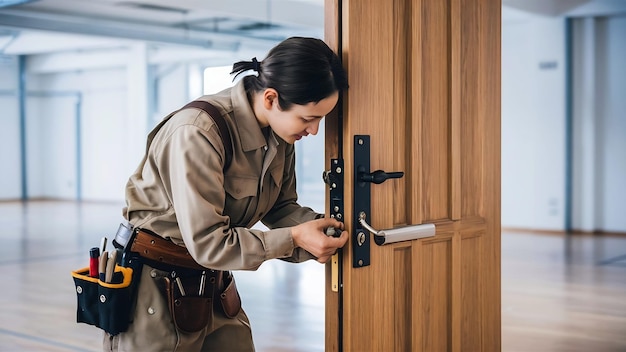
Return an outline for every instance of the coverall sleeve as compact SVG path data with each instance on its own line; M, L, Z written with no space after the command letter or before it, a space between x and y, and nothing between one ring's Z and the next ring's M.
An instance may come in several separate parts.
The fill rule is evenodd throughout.
M223 146L215 125L207 131L192 124L186 124L178 127L167 136L155 156L155 161L161 171L162 181L175 212L183 242L191 255L200 265L217 270L255 270L266 260L293 256L294 247L290 229L284 228L265 231L240 227L229 228L230 221L228 216L223 214L225 201L223 165L225 155Z
M277 200L272 208L262 220L267 227L272 229L296 226L297 225L323 216L323 214L318 214L310 208L301 206L297 202L295 166L295 149L293 145L288 145L285 157L285 165L281 190ZM315 258L313 255L301 248L295 248L292 255L288 258L283 258L284 260L294 262L300 262Z

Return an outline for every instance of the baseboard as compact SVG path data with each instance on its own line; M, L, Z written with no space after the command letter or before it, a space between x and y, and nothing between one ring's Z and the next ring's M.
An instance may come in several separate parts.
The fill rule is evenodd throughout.
M626 232L613 232L597 230L595 231L588 231L578 230L564 231L560 230L542 229L522 228L516 227L502 227L501 230L503 232L519 232L539 234L550 235L565 235L594 236L621 237L626 237Z

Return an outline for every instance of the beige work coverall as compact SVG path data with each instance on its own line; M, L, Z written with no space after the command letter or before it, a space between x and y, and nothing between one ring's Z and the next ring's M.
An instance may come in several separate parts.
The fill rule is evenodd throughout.
M133 226L147 229L186 247L196 262L205 267L217 270L255 270L266 260L278 258L297 263L314 257L301 248L295 248L289 227L320 217L313 210L297 204L294 147L270 132L267 141L251 108L242 79L233 87L214 95L200 97L218 107L227 123L233 143L233 156L231 166L224 172L225 150L216 125L206 113L198 109L185 109L172 116L148 142L147 154L127 183L124 216ZM127 332L111 337L105 334L103 349L125 351L249 351L254 349L248 318L242 309L236 319L228 319L218 310L213 311L213 323L200 332L191 334L178 331L171 321L166 300L160 292L156 282L168 273L144 265L132 324ZM260 220L271 230L249 229Z

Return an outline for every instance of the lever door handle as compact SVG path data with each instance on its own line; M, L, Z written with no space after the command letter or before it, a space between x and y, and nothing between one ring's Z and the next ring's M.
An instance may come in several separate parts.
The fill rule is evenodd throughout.
M362 226L364 228L373 234L375 242L380 246L386 244L404 241L409 241L421 238L431 237L435 236L436 229L434 224L423 224L406 226L385 230L376 230L366 222L366 216L364 212L359 213L359 222Z
M377 170L371 173L365 172L363 167L360 167L361 170L358 170L359 174L359 181L364 182L369 182L377 184L380 184L391 178L401 178L404 176L404 172L386 172L382 170Z

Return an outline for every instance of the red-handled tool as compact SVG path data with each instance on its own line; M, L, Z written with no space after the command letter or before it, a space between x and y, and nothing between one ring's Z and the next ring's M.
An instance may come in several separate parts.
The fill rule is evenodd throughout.
M99 262L100 250L98 247L94 247L90 249L89 256L90 256L89 263L89 276L91 277L98 278Z

